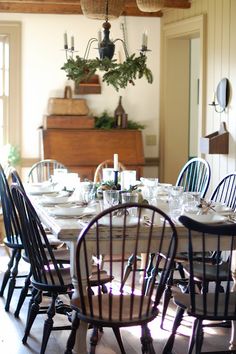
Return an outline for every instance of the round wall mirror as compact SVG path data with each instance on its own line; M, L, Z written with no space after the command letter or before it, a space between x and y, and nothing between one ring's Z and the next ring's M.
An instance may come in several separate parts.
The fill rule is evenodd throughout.
M219 105L223 110L227 107L229 99L229 82L227 78L223 78L219 83L217 87L216 94L217 101Z

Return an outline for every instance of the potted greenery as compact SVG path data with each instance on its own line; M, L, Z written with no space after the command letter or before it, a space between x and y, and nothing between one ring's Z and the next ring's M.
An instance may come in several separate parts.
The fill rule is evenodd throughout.
M7 168L9 166L15 166L19 164L20 160L20 155L19 148L15 146L10 144L6 144L5 146L4 144L0 150L0 161L3 167L3 168Z
M115 119L113 116L109 115L107 111L104 111L102 114L96 117L95 118L95 128L98 129L112 129L116 127L115 124ZM124 129L144 129L145 127L145 126L141 124L128 119L127 124L127 128Z

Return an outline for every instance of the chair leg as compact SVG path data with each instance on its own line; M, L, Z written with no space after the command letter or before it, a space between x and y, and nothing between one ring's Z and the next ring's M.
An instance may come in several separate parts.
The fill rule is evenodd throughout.
M124 272L124 275L123 280L121 284L120 290L122 290L124 285L126 282L128 278L130 273L131 273L134 261L134 255L131 255L128 260L128 262Z
M27 340L29 334L34 321L36 317L39 312L40 307L39 304L41 303L42 299L42 292L40 291L36 291L34 288L32 295L32 297L29 304L29 308L27 318L24 336L21 343L26 344Z
M155 351L153 345L153 341L151 336L150 331L147 325L143 325L142 328L142 332L140 340L142 345L142 354L155 354Z
M103 293L103 294L107 294L108 292L107 286L104 284L101 286L101 289Z
M94 326L92 332L92 334L90 338L90 354L95 354L96 347L98 342L99 337L98 334L98 327Z
M45 320L44 325L43 333L42 344L40 352L40 354L44 354L45 352L49 337L52 330L54 321L53 320L54 315L55 317L56 311L56 306L55 306L58 295L59 294L54 293L53 295L52 293L52 299L51 304L48 309L47 314L48 318Z
M17 319L19 316L20 311L26 297L28 293L29 288L31 283L30 279L31 279L32 272L30 268L30 271L25 281L24 287L22 288L20 296L18 302L17 307L14 314L14 315Z
M196 349L195 353L197 354L201 354L201 350L203 342L203 335L204 335L203 331L202 320L198 320L197 322L196 335Z
M153 267L153 262L155 257L155 253L151 253L149 257L149 262L147 268L146 273L148 277L151 276L152 272L154 265Z
M177 265L176 269L178 270L180 275L181 279L185 279L185 275L184 270L182 263L178 262Z
M9 279L10 279L11 273L11 269L13 266L17 250L15 249L13 249L12 252L10 259L10 260L7 266L7 270L5 271L4 275L0 292L0 296L2 297L6 286Z
M183 308L177 307L176 314L173 325L171 334L167 341L167 342L165 345L162 353L165 354L170 354L172 351L174 343L175 337L177 330L181 323L184 313L185 310Z
M172 270L167 282L165 290L163 296L163 304L162 313L161 322L160 326L162 330L163 329L163 325L167 310L170 300L172 296L172 292L171 288L173 285L173 276L174 270Z
M122 354L126 354L123 344L121 336L119 327L114 327L112 328L118 343Z
M68 338L67 343L66 350L64 354L71 354L73 353L73 349L75 342L76 337L76 333L80 323L80 320L78 316L76 311L74 311L73 316L71 328L71 332Z
M19 262L21 258L21 251L22 250L18 249L15 256L15 264L12 270L11 274L11 278L9 284L8 292L7 297L5 308L6 311L9 311L10 304L14 290L16 282L16 278L18 273L18 268Z
M193 350L195 344L196 336L197 321L199 320L195 319L193 324L191 337L190 337L188 349L188 354L191 354Z
M145 294L148 295L150 289L153 284L153 281L154 283L156 279L154 278L156 277L154 273L155 273L153 263L153 261L155 257L155 253L151 253L149 257L149 263L146 271L145 284Z

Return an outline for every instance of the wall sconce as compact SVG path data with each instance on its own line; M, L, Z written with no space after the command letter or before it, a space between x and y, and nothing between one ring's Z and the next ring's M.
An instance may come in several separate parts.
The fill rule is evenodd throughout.
M217 87L215 94L214 92L214 97L212 103L209 104L209 105L214 107L215 111L215 112L220 113L224 112L228 104L229 100L229 80L226 78L222 78ZM219 108L216 107L220 106L219 107Z

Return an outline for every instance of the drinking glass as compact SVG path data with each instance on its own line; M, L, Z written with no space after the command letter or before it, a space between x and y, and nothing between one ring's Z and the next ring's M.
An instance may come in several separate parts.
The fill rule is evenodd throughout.
M195 214L199 212L200 198L200 193L198 192L184 192L183 197L183 211L187 213Z
M102 180L103 182L112 181L114 180L114 168L103 168L102 173Z
M107 190L103 191L103 201L104 209L106 209L113 206L118 205L119 203L120 192L117 190Z
M120 173L121 177L121 189L124 190L129 190L132 185L133 187L136 183L136 170L125 170Z
M183 207L183 187L179 186L172 186L169 191L169 209L170 217L174 219L179 219L177 218L181 215Z
M79 179L78 173L66 173L68 174L64 175L64 183L66 190L70 191L74 191L76 187L79 183L80 181L80 177Z
M141 177L140 179L142 183L144 186L142 190L142 194L144 199L145 199L150 203L148 204L153 204L154 200L152 200L156 197L158 190L158 178L145 178Z
M59 169L54 169L53 175L51 176L52 180L53 183L57 184L58 190L61 190L65 188L65 176L67 175L68 171L67 169L61 168L57 168Z
M90 203L91 201L95 199L96 195L95 187L95 183L89 181L87 182L80 182L79 187L79 197L80 201L81 201L86 204Z
M139 197L138 193L124 192L122 194L121 192L122 203L138 203L138 199ZM128 211L130 216L136 216L137 214L137 209L135 208L129 208Z
M124 192L121 193L122 203L138 203L138 193Z

